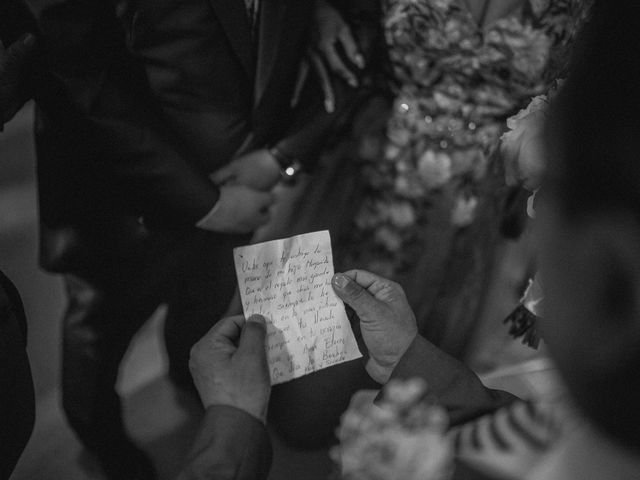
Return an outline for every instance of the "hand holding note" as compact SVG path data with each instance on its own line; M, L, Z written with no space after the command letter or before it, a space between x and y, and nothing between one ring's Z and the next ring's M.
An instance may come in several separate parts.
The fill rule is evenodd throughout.
M244 314L247 318L254 314L263 315L267 320L267 351L272 385L282 383L327 367L361 357L342 302L334 293L331 282L334 272L329 231L322 231L234 249L234 259Z

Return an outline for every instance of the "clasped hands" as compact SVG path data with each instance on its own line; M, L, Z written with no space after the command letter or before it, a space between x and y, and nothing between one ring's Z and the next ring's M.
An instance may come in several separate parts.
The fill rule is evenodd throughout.
M241 315L220 320L191 350L190 367L195 384L205 408L221 405L236 407L264 423L271 389L265 341L267 332L264 316L254 315L245 320ZM369 354L366 369L370 376L380 384L386 383L402 357L418 334L416 320L402 289L398 284L362 270L354 270L335 275L331 283L337 295L356 312L360 320L361 332Z
M207 229L225 233L251 233L269 221L269 210L275 200L272 190L280 178L280 165L273 155L266 149L259 149L238 157L233 160L227 165L210 175L210 180L219 187L220 195L219 200L207 219Z

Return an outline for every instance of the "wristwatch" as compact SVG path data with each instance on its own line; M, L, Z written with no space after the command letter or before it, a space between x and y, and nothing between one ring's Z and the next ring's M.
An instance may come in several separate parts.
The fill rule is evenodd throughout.
M270 154L276 159L280 167L280 172L283 182L289 184L295 183L297 177L302 168L302 164L297 160L288 156L282 152L277 147L273 147L269 149Z

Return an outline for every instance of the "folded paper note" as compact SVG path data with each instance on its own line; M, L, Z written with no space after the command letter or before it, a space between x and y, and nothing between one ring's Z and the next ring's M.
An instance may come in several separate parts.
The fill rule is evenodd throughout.
M254 314L261 314L267 319L267 351L272 384L279 384L324 368L361 357L342 302L334 292L331 283L334 271L329 231L321 231L234 249L234 259L244 313L247 318Z

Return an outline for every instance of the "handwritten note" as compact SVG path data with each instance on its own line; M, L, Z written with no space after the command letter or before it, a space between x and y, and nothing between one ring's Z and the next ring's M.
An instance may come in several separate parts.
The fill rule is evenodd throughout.
M267 350L272 384L279 384L324 368L361 357L342 302L336 295L331 285L331 280L334 273L330 236L328 230L238 248L234 250L235 265L244 313L247 318L254 314L262 314L267 320Z

